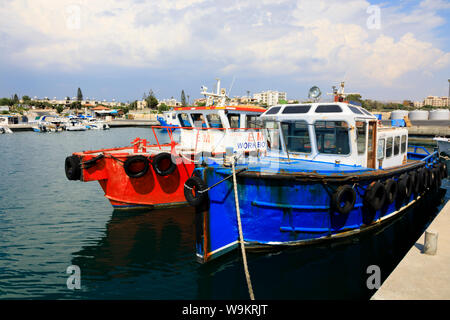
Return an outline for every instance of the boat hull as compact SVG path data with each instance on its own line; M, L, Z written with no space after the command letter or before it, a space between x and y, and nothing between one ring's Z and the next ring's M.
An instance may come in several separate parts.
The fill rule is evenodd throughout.
M99 150L88 153L74 153L73 155L79 157L81 163L91 160L101 154L106 155L93 164L86 167L82 165L80 180L85 182L92 181L98 181L105 194L105 196L110 202L114 209L121 210L151 209L156 208L173 207L187 204L184 195L184 183L191 175L194 169L194 164L184 161L179 161L174 171L168 175L162 176L156 172L153 166L149 163L148 170L143 176L137 177L130 177L125 171L124 164L127 159L134 156L144 156L151 162L153 157L159 153L158 151L143 153L133 153L133 149L124 149L106 150Z
M340 181L332 181L329 176L316 176L312 179L302 175L292 176L281 173L266 175L255 172L243 172L237 176L237 189L242 229L245 245L250 248L265 248L269 247L301 245L351 236L358 233L381 225L397 216L410 206L419 201L427 194L438 190L437 184L423 191L401 198L397 198L391 203L385 202L379 210L372 210L365 201L365 190L374 182L389 179L398 179L400 175L419 169L426 165L416 160L414 165L410 165L387 172L383 170L372 171L368 174L358 176L353 180L340 177ZM239 233L236 214L235 199L232 179L228 179L208 191L208 201L196 209L202 218L197 225L197 256L201 262L207 262L232 250L238 245ZM356 199L353 208L347 213L339 213L331 206L331 196L340 184L352 185L356 191ZM210 167L200 171L207 186L213 185L232 173L230 169L223 168L219 169Z

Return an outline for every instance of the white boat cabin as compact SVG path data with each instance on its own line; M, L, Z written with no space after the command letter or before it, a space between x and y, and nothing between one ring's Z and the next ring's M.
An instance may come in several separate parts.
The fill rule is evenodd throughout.
M261 116L264 128L268 129L266 133L272 150L278 150L283 156L314 161L360 166L360 167L378 169L399 166L406 163L407 154L408 132L406 128L388 128L380 126L376 117L362 107L345 102L323 102L317 103L276 105L270 108Z
M257 128L258 118L266 109L255 106L208 106L204 107L186 107L174 108L177 122L179 126L186 128Z

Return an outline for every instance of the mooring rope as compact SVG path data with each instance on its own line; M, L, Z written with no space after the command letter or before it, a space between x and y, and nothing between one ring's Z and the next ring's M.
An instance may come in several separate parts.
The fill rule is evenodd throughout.
M243 237L242 226L241 224L240 213L238 197L237 188L236 175L234 162L235 162L234 156L231 161L233 175L233 179L235 199L236 210L238 225L239 233L239 237L241 249L243 260L244 269L249 293L251 300L255 300L253 291L249 272L247 262L244 242Z

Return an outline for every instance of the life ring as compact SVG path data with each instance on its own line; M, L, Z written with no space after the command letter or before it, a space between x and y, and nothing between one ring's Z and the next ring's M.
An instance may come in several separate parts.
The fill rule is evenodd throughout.
M193 176L186 180L186 181L184 185L184 194L187 201L190 205L196 207L202 204L205 200L207 196L206 192L203 191L207 189L206 185L200 177L196 176Z
M343 185L338 187L331 197L331 208L341 214L348 214L354 207L356 200L356 192L351 186L347 185Z
M142 155L137 155L129 157L124 163L123 166L126 173L130 178L139 178L143 176L148 172L149 168L149 163L148 158ZM137 163L141 163L144 165L139 167L137 170L135 167Z
M377 181L373 181L368 187L364 195L364 202L368 207L370 209L377 211L382 207L385 201L386 196L386 192L385 188L383 184Z
M411 196L412 190L412 184L411 177L407 174L402 174L398 180L398 196L400 201L407 199Z
M65 158L65 171L66 177L70 180L79 180L81 177L80 158L77 156L73 155Z
M393 203L395 200L397 196L398 190L398 186L397 182L393 179L389 179L385 181L384 185L386 192L386 203L389 204Z
M158 175L162 176L166 176L172 174L175 170L177 166L172 161L172 156L170 153L164 152L160 153L153 157L152 164L154 170Z

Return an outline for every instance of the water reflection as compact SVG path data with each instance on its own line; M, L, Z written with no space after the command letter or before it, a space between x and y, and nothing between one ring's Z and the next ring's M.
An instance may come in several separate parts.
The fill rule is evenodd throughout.
M114 212L106 227L104 236L93 244L89 243L73 255L72 263L81 267L85 298L156 299L248 299L248 293L239 250L204 265L195 262L195 212L190 206L176 209L129 213ZM415 242L437 211L439 199L445 193L443 189L439 196L419 203L406 211L404 215L381 228L342 241L306 247L248 254L248 263L256 299L369 299L374 292L366 288L367 266L379 265L383 282ZM434 210L430 210L432 201Z

